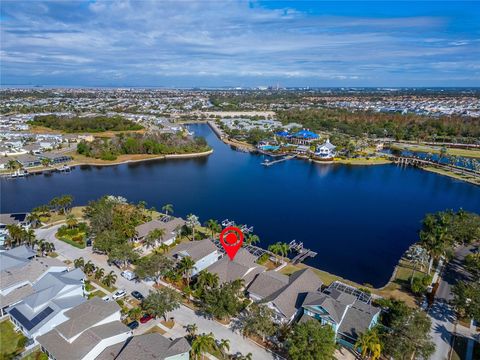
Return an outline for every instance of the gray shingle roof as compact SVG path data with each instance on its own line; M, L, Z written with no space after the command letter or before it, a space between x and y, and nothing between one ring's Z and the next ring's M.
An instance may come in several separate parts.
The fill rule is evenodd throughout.
M165 229L165 234L161 240L168 240L171 236L171 232L175 231L176 228L185 224L184 220L180 218L172 218L170 221L166 222L161 221L156 219L140 225L135 228L137 232L137 237L140 239L144 238L151 231L155 229Z
M69 318L69 319L56 327L57 331L67 339L69 339L74 336L91 327L100 321L117 312L120 311L120 307L115 301L107 302L103 301L100 297L95 297L65 312L65 316Z
M380 312L380 309L368 304L366 304L358 300L348 309L348 310L340 326L338 331L343 334L355 339L362 333L368 330L370 324L374 316Z
M131 330L125 325L119 321L114 321L108 323L87 329L77 338L71 343L64 339L57 330L58 327L37 338L37 341L57 360L78 360L82 359L97 345L103 340L122 334L128 334Z
M273 294L281 289L287 285L289 280L288 276L275 271L268 271L258 275L257 277L248 288L248 292L260 296L261 298L265 298Z
M190 256L195 262L216 251L217 251L217 247L215 245L212 241L208 239L197 241L192 241L181 243L173 248L170 254L172 256L179 254L183 256Z
M259 275L253 282L248 291L258 295L258 292L266 293L265 288L272 292L263 298L262 302L272 302L283 314L287 319L291 318L301 306L308 292L316 291L320 289L322 285L321 280L308 268L293 273L288 279L288 283L281 287L280 285L285 279L277 275L273 275L271 271ZM267 274L267 276L262 276Z
M179 338L173 341L170 340L157 333L152 333L133 337L126 344L116 358L116 360L143 360L145 359L160 360L177 355L189 352L190 346L185 338Z

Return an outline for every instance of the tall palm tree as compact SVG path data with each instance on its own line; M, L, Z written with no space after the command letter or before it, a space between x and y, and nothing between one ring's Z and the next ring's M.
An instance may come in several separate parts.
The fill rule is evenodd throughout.
M252 234L250 234L247 238L247 244L252 245L253 245L260 242L260 240L259 236Z
M51 165L52 161L51 159L47 158L42 158L41 162L44 167L49 167Z
M218 347L220 351L222 354L226 354L230 349L230 341L227 339L221 339L218 345Z
M95 272L96 268L96 267L92 261L90 259L84 266L83 268L84 272L88 275L90 275Z
M31 228L37 228L41 223L40 216L39 214L35 212L30 212L26 218L27 222L33 227Z
M135 308L131 308L128 312L128 317L132 320L139 320L141 317L143 312L142 312L141 308L137 307L133 307Z
M117 279L117 275L113 272L115 271L110 271L110 273L105 276L102 280L102 283L109 287L115 284L115 283Z
M68 227L68 228L72 229L79 223L73 214L69 214L66 218L66 223Z
M366 359L370 358L373 360L378 360L381 355L381 343L378 334L377 330L374 328L364 332L366 333L361 333L356 342L355 347L360 349L362 357Z
M194 323L184 326L187 332L192 339L195 338L196 334L198 330L198 326Z
M199 359L199 356L203 356L201 357L204 358L204 354L210 351L218 349L213 333L205 334L206 333L199 335L193 340L191 348L191 352L195 359Z
M9 160L6 165L7 168L11 170L15 170L19 167L20 163L19 165L18 161L14 160Z
M105 272L106 271L102 268L98 267L95 272L94 277L95 275L95 279L99 280L100 279L104 276Z
M220 231L221 227L217 220L213 219L209 219L206 223L206 227L209 229L210 229L212 237L213 238L215 233Z
M79 257L81 258L77 258L73 261L75 268L78 268L83 269L85 262L83 257Z
M195 227L199 225L201 225L197 216L192 214L189 214L187 217L187 225L191 228L192 232L192 239L194 242L195 238Z
M165 204L162 208L162 210L168 217L169 213L173 213L174 209L173 210L173 205L171 204Z
M166 232L165 229L159 228L150 231L145 238L144 237L143 243L147 249L149 248L153 248L157 245L158 241L162 239L165 235Z
M276 242L278 243L273 244L268 247L268 250L275 254L275 255L279 255L285 258L290 250L288 244L280 242Z
M187 256L182 258L178 264L178 270L182 272L187 284L189 284L192 271L195 267L195 262L191 257Z

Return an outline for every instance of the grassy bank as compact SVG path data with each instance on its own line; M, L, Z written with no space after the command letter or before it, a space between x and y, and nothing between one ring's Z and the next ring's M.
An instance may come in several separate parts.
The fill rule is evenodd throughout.
M334 159L334 163L353 165L378 165L387 164L391 163L391 161L385 158L377 157L379 158L368 158L370 159L362 158L338 159Z
M404 150L406 149L410 151L417 152L424 152L429 153L440 154L441 150L441 146L435 147L436 146L420 145L422 144L416 145L411 145L399 143L390 145L391 150ZM480 149L463 149L447 147L447 154L451 155L476 158L480 158Z
M438 168L431 166L425 166L427 167L422 167L422 169L438 174L446 176L473 184L478 185L480 185L480 177L478 176L476 177L472 175L461 174L450 171L442 168Z

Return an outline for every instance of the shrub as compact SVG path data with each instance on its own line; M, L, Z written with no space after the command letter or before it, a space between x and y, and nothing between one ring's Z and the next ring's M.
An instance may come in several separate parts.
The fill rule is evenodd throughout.
M17 348L21 349L25 348L28 342L28 338L24 336L22 336L22 337L18 339L17 346Z
M259 258L258 257L257 263L261 265L265 264L268 260L269 258L269 254L267 253L262 254Z

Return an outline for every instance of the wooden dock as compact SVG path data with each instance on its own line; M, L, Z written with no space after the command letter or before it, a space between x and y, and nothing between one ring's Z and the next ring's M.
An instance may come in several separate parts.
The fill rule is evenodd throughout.
M296 157L298 155L294 154L296 155L289 155L277 160L269 161L267 160L261 163L262 165L266 166L270 166L275 164L278 163L292 159Z
M297 255L292 259L292 264L297 264L304 261L305 260L309 257L314 257L318 254L310 249L304 248L303 242L297 243L296 240L292 240L289 244L289 247L291 251L296 251Z

